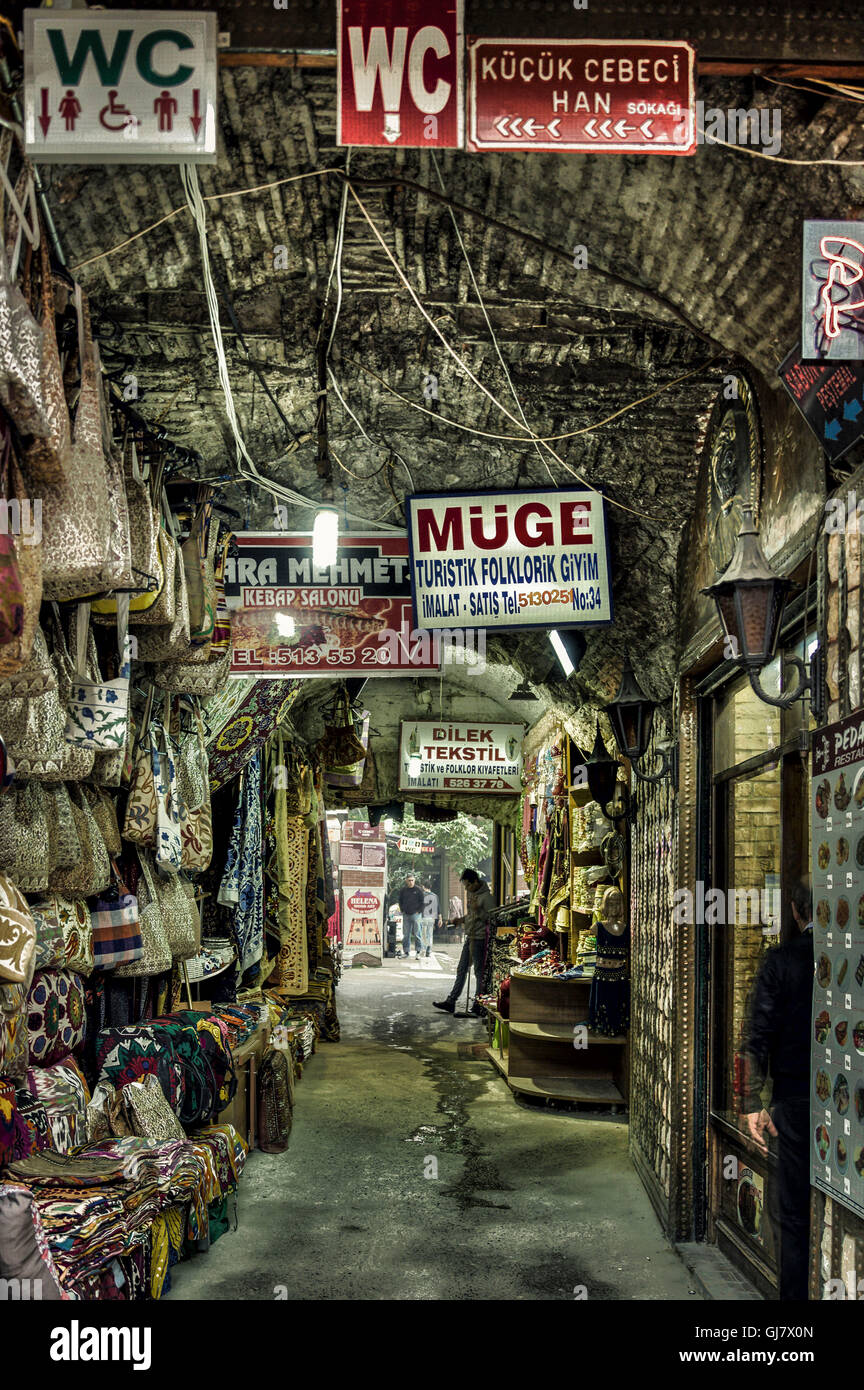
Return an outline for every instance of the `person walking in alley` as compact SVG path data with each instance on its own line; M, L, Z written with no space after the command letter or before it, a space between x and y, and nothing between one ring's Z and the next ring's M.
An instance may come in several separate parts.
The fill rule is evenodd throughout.
M423 948L422 935L422 917L424 901L424 892L416 883L414 874L410 873L406 875L405 883L399 893L398 902L402 915L402 947L404 958L409 959L412 936L416 938L416 958L421 958Z
M453 987L445 1000L434 1002L433 1007L452 1014L466 982L469 964L473 964L475 976L475 992L480 988L484 970L488 943L488 917L495 904L487 882L473 869L465 868L459 880L465 889L466 901L465 917L459 918L457 924L465 924L465 937ZM483 1011L475 1001L471 1012L479 1014Z
M814 963L811 885L807 879L797 882L791 894L791 910L795 925L794 936L765 956L755 983L744 1047L745 1069L744 1107L750 1138L759 1152L768 1156L767 1134L778 1139L778 1186L780 1233L780 1299L784 1301L806 1301L808 1296L808 1257L810 1201L809 1150L810 1128L810 1032ZM761 1096L769 1072L772 1080L771 1111L763 1107Z
M426 959L430 957L435 928L440 925L439 901L437 896L428 885L423 887L424 899L422 922L423 943L424 955Z

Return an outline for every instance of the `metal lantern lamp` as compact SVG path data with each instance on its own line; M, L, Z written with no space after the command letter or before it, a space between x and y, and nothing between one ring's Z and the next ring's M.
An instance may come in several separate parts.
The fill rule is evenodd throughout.
M593 799L599 803L606 815L613 819L622 813L617 812L613 813L607 809L615 796L619 763L617 759L609 756L602 738L598 721L593 751L589 757L583 757L589 789Z
M808 666L795 655L785 656L783 661L796 667L798 679L793 690L779 697L769 695L760 687L759 674L775 657L787 598L793 586L791 581L775 574L765 557L760 544L752 507L742 508L742 524L735 552L727 569L714 584L701 590L714 599L732 656L747 672L752 689L763 702L786 710L814 687Z
M613 730L618 748L624 757L629 759L635 776L643 782L658 783L668 776L677 784L677 745L673 743L660 744L657 750L662 760L660 771L655 774L647 774L640 771L637 764L646 754L651 737L656 702L649 699L641 688L629 661L626 661L617 694L605 709Z

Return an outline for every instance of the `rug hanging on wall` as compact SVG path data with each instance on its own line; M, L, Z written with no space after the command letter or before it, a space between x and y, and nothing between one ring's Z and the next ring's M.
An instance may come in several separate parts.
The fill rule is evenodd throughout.
M299 679L255 680L237 702L227 698L234 682L229 682L228 690L206 707L205 711L210 729L210 780L214 790L234 779L270 736L278 721L297 699L301 686Z

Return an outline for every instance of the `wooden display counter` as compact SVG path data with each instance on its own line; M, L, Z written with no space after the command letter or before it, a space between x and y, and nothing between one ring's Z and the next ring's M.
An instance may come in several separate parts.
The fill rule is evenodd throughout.
M587 1027L591 979L557 980L553 977L519 975L511 974L510 1001L509 1033L508 1046L487 1047L487 1056L502 1074L514 1092L546 1099L552 1098L593 1105L626 1106L628 1095L628 1053L626 1036L612 1038L588 1032L586 1047L574 1046L578 1039L575 1031L581 1024ZM489 1010L493 1023L499 1016L496 1010Z

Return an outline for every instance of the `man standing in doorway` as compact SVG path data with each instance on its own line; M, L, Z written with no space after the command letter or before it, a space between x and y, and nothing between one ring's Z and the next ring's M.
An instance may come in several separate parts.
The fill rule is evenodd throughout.
M402 916L402 925L403 929L402 948L405 958L409 959L412 936L416 938L416 955L419 960L422 953L422 916L424 900L423 890L416 884L414 875L410 873L406 875L405 883L399 893L398 901Z
M744 1108L750 1137L761 1154L768 1156L766 1133L778 1139L777 1175L780 1229L780 1299L784 1301L807 1301L810 1203L809 1145L810 1141L810 1039L814 960L811 887L808 879L797 882L791 894L791 911L795 926L794 935L781 946L770 950L764 959L755 984L744 1050L746 1065ZM771 1113L762 1106L761 1095L769 1072L772 1080Z
M422 919L423 945L425 958L430 958L435 927L440 924L439 905L438 896L426 885L423 889L424 895L424 901Z
M458 921L465 926L465 938L454 984L447 999L432 1003L435 1008L452 1013L465 985L469 964L473 964L475 976L475 993L481 986L488 943L488 923L489 915L495 904L487 883L474 869L467 868L463 872L459 881L465 888L467 906L465 916ZM483 1010L477 1005L476 999L471 1011L481 1015Z

